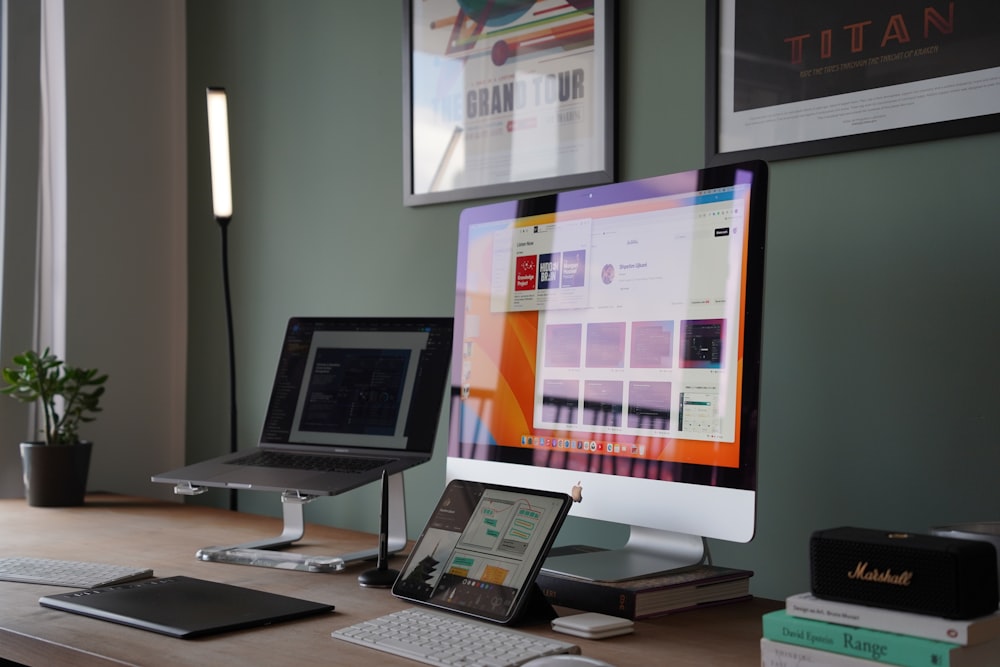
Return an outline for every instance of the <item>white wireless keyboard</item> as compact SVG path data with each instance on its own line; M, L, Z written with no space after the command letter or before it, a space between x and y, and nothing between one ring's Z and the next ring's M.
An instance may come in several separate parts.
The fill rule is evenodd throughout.
M439 667L470 667L474 666L515 667L537 657L566 653L579 654L581 649L573 644L456 616L433 612L419 608L409 608L334 631L331 637Z
M61 560L27 557L0 557L0 580L7 581L63 586L77 588L93 588L112 585L149 577L154 573L151 569L101 563Z

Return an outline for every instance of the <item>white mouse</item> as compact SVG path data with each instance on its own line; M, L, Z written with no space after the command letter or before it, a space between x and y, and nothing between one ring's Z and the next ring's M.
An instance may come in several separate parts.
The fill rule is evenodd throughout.
M614 667L608 663L594 658L587 657L582 655L566 654L555 655L539 657L524 663L520 667Z

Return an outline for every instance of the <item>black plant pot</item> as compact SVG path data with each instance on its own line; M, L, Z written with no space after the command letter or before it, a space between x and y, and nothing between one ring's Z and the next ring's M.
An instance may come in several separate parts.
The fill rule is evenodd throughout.
M84 441L73 445L46 445L42 443L24 442L20 444L26 498L29 505L41 507L59 507L78 506L84 503L92 446L92 442Z

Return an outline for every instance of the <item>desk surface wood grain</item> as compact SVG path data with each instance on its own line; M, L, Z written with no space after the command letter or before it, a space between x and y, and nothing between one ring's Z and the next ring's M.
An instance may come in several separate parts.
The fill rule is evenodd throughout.
M39 606L41 596L70 589L0 581L0 657L28 665L214 665L296 664L337 665L413 665L417 663L331 639L331 630L406 607L386 590L359 587L356 576L372 565L359 562L338 573L310 573L198 561L194 554L204 546L236 544L280 534L281 520L219 509L102 494L88 496L86 505L75 508L33 508L20 499L0 500L0 554L118 563L152 568L156 576L186 575L333 604L337 610L326 615L192 640L181 640ZM676 614L637 623L635 634L601 641L572 638L552 632L546 625L529 626L524 630L580 644L583 654L620 666L653 664L675 667L746 667L759 664L760 615L781 605L773 601L754 600ZM359 551L374 546L375 535L310 524L293 551L326 555ZM403 556L394 556L392 566L401 568ZM560 614L576 613L560 608Z

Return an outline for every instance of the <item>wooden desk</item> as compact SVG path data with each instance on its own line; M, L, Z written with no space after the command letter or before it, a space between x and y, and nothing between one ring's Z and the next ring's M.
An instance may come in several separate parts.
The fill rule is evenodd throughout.
M0 658L30 665L234 665L353 665L370 664L412 666L419 663L333 640L329 631L407 606L385 590L359 588L356 576L371 565L357 564L333 575L204 562L194 556L199 547L241 543L280 533L281 520L221 510L109 495L93 495L82 508L30 508L22 499L0 501L0 555L43 557L110 562L151 567L157 576L186 575L335 604L333 614L192 640L181 640L39 606L38 597L68 589L0 581ZM634 635L599 641L572 638L585 654L619 666L655 664L678 666L718 667L759 665L760 614L780 606L774 601L752 600L638 623ZM368 548L374 544L375 536L310 524L297 551L333 555ZM525 629L567 640L543 625ZM402 567L402 557L395 557L392 565Z

